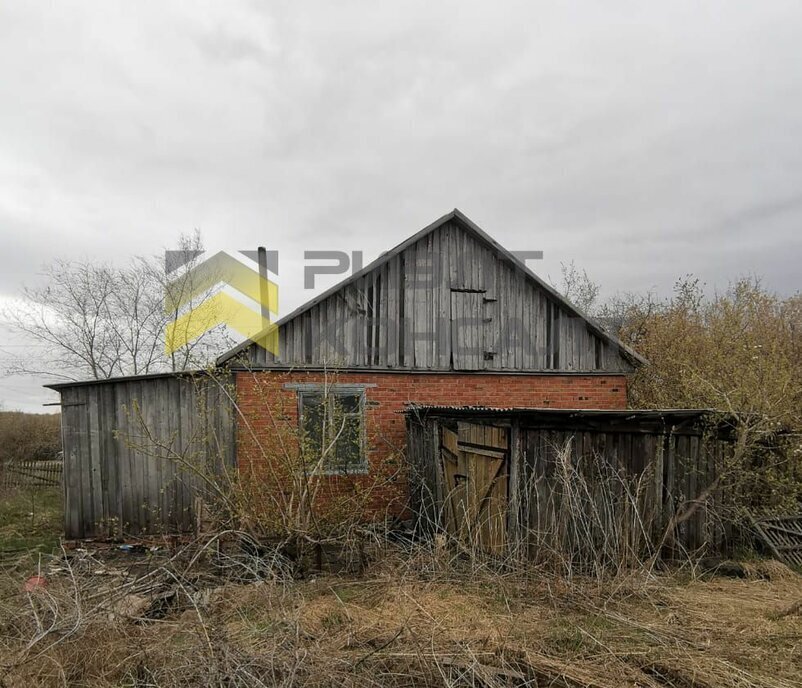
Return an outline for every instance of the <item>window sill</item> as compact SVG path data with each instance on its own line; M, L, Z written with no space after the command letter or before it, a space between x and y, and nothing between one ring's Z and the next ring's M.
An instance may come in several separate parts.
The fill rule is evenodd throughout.
M312 472L314 476L338 476L343 477L369 475L369 468L368 464L363 466L357 466L347 469L323 469Z

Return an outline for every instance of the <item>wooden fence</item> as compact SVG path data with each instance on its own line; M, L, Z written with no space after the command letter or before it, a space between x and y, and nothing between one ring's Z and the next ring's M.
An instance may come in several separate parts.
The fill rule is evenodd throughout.
M22 461L4 462L0 468L0 487L7 488L30 487L57 487L62 484L63 466L63 460L32 461Z

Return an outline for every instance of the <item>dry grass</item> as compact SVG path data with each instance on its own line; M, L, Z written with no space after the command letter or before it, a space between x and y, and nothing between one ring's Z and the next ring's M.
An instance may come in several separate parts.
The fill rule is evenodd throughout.
M281 567L265 580L239 582L221 578L207 553L195 548L158 560L148 556L129 572L124 558L104 563L99 557L79 556L49 562L48 587L30 594L19 591L24 577L6 584L0 612L0 680L4 686L54 685L131 686L569 686L781 687L802 685L802 617L793 604L802 599L802 578L779 564L752 563L753 576L746 580L682 578L678 575L619 575L607 580L559 578L534 571L505 573L453 559L442 561L437 551L386 549L362 576L292 580Z

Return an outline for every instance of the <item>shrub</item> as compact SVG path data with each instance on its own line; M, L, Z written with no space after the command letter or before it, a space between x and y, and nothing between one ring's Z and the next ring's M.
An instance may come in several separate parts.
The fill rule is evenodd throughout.
M19 412L0 412L0 463L27 460L44 460L53 459L61 449L60 422L60 414L31 414Z

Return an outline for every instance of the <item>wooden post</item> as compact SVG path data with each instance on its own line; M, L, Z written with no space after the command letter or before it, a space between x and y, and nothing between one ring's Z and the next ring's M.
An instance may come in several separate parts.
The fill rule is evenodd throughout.
M444 526L442 522L442 511L444 507L444 496L442 466L442 459L440 449L440 439L439 426L437 420L432 418L427 418L426 422L426 426L427 443L429 451L426 452L426 460L431 462L434 476L434 500L433 519L436 533L442 530Z
M512 552L519 546L520 535L519 531L520 519L520 487L519 483L522 472L523 459L521 450L520 425L518 417L512 417L510 428L510 446L508 454L509 471L507 527L508 531L508 547Z

